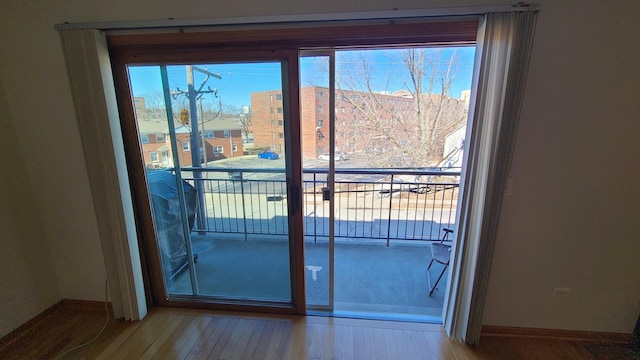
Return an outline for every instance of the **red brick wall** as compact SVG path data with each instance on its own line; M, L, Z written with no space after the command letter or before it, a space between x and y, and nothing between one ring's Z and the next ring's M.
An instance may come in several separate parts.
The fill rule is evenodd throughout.
M317 158L320 154L317 147L323 147L323 152L328 152L328 89L312 87L306 87L302 89L301 104L301 114L302 122L301 126L303 154L303 158ZM255 147L271 147L275 145L276 151L282 153L284 149L284 127L279 124L281 120L284 126L283 114L277 111L283 108L282 100L277 100L277 96L281 91L251 93L252 118ZM323 127L316 131L318 119L323 120ZM324 98L318 98L317 92L324 92ZM323 113L318 113L318 105L323 106ZM319 134L325 134L324 140L319 140Z
M158 150L160 147L167 146L166 139L165 136L165 141L157 142L156 134L148 134L148 138L149 142L141 144L142 149L142 153L143 159L145 166L150 167L154 164L160 164L162 159ZM154 152L158 154L158 162L152 162L150 154Z
M191 156L191 145L188 151L184 151L181 144L185 142L190 143L190 134L177 134L176 137L178 161L179 161L181 167L186 167L192 165Z
M231 130L231 138L224 138L224 131L214 131L214 138L205 139L206 153L207 162L209 162L243 155L243 146L241 134L241 129L237 130ZM147 167L151 167L154 164L162 164L162 159L158 149L163 146L170 147L171 145L169 141L159 143L155 143L155 136L149 135L149 144L142 144L144 162ZM183 142L190 143L190 134L179 134L176 136L178 161L182 167L188 167L192 166L191 149L191 145L188 151L184 151L182 147ZM151 152L157 152L159 162L151 162ZM212 149L216 146L223 146L223 153L214 153ZM232 144L237 146L237 152L232 152ZM201 155L204 154L205 149L201 149ZM170 152L168 156L172 156ZM173 161L172 157L169 161Z
M271 91L251 93L252 118L254 138L254 147L268 147L272 149L275 145L275 152L284 153L284 125L283 104L282 100L277 97L283 93L279 90L273 90Z
M241 134L241 130L231 130L231 138L224 138L224 131L214 131L214 138L205 138L206 154L207 154L206 159L209 162L243 155L243 146ZM213 150L217 146L223 146L223 153L214 153ZM232 146L237 145L237 151L232 153Z
M323 152L328 151L328 95L328 90L323 88L309 87L304 87L301 92L301 122L303 158L316 158L321 154L318 150L318 147L323 147ZM323 127L317 129L318 120L324 120ZM319 99L318 95L318 91L324 91L324 97ZM318 106L323 105L323 113L318 113ZM321 133L326 137L322 140L318 139Z

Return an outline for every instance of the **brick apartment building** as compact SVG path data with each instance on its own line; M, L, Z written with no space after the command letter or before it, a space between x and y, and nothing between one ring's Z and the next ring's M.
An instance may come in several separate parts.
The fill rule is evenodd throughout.
M252 123L254 142L254 147L259 148L268 148L275 152L284 153L284 117L283 110L282 91L278 90L270 90L272 91L258 92L251 93L251 101Z
M390 94L357 92L337 90L335 102L335 151L353 154L363 154L372 157L387 157L390 162L398 162L391 157L403 152L397 149L405 146L407 152L411 152L417 139L416 101L408 91L400 91ZM316 158L320 155L329 152L329 88L311 86L301 88L302 147L304 158ZM253 130L256 147L266 147L281 153L284 149L284 124L282 94L280 90L251 93ZM466 122L465 100L425 94L423 103L434 104L424 112L440 111L440 119L434 132L434 152L441 157L444 150L444 140L447 134L456 130Z
M174 165L168 127L166 119L160 119L150 118L149 113L144 105L144 98L135 98L136 111L138 122L138 127L145 166L149 168L161 168ZM232 119L225 118L206 121L200 125L199 135L201 139L200 160L203 163L239 156L243 154L242 130L240 125ZM191 127L175 122L178 161L181 166L192 166L192 161L190 135Z

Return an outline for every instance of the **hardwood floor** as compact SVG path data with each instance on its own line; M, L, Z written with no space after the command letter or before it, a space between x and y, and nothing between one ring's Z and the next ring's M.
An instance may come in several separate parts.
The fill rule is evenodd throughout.
M637 359L630 345L558 340L554 339L503 337L483 337L478 346L469 346L450 340L439 325L308 316L304 317L159 308L155 308L142 322L127 322L111 319L104 331L92 344L68 354L64 359L368 359L628 359ZM31 328L27 329L14 339L0 341L0 359L53 359L77 345L92 339L104 324L105 313L97 310L60 306Z

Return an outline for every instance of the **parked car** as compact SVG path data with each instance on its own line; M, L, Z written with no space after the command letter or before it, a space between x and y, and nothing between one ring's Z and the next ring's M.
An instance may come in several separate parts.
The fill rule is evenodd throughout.
M271 160L275 160L279 159L279 155L275 152L271 151L266 151L258 154L258 158Z
M231 180L243 180L243 176L241 171L229 171L228 174L228 178Z
M349 157L347 153L341 152L336 152L335 155L335 161L344 161L349 159ZM330 159L330 154L328 153L326 153L319 156L319 159L325 161L329 161Z

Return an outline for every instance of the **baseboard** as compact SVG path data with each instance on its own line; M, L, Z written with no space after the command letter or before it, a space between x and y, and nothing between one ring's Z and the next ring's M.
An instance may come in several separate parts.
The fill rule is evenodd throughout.
M105 307L105 301L76 300L78 299L62 299L61 302L62 306L66 308L72 308L89 310L104 311ZM112 303L107 301L106 305L109 313L113 315Z
M635 341L635 337L630 333L595 332L591 331L567 330L551 329L531 328L511 327L487 325L483 325L481 329L481 337L512 337L535 338L548 338L579 341L590 341L616 343L629 343Z
M62 308L79 309L105 312L105 302L99 301L78 300L72 299L62 299L34 317L4 336L0 338L0 355L5 348L19 340L24 336L28 336L29 332L36 328L53 313ZM110 302L107 303L107 308L113 317L113 310Z

